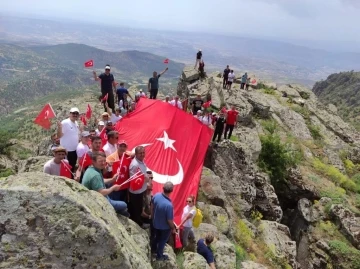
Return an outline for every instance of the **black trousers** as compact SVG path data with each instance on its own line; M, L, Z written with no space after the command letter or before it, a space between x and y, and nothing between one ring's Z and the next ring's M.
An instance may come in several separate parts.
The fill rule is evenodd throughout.
M68 151L67 155L67 159L69 163L72 168L72 173L75 173L76 169L77 158L77 154L76 151Z
M245 83L241 83L240 89L244 89L244 87Z
M130 215L130 219L137 223L141 227L143 223L143 219L141 215L143 208L143 197L146 191L145 191L139 194L134 194L130 192L129 195L129 207L128 207Z
M223 129L215 130L217 129L215 129L212 141L215 141L216 139L217 136L217 142L220 142Z
M110 108L111 108L113 113L115 113L115 100L114 95L112 91L109 92L102 92L102 98L108 93L108 97L107 101L106 101L109 107ZM107 112L106 106L104 102L104 111Z
M223 80L223 88L225 88L227 84L228 78L229 77L224 77Z
M233 128L234 130L234 125L232 125L226 124L224 135L224 139L229 139L230 139L230 138L232 134ZM229 131L229 133L228 137L229 138L227 138L227 132Z
M151 89L150 92L150 99L156 99L158 93L158 89Z

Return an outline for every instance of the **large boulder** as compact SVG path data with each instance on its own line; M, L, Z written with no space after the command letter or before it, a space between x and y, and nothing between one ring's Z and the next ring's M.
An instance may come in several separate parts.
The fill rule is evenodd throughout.
M296 98L301 97L298 91L297 91L290 85L283 85L278 88L279 93L280 92L286 94L287 98L288 97Z
M230 224L229 220L228 215L224 208L217 206L201 203L200 202L198 206L202 211L202 213L204 217L204 222L211 224L216 226L221 233L225 234L225 235L229 233Z
M154 269L170 269L168 268L174 269L178 269L178 266L176 262L176 256L174 252L172 247L167 244L166 245L163 253L169 257L169 259L165 261L157 261L154 259L153 258L152 267ZM136 268L135 266L134 268Z
M226 199L225 194L221 187L220 182L221 181L219 177L214 174L214 172L209 169L204 167L201 176L200 185L200 189L204 195L207 200L212 204L217 206L224 207Z
M280 118L283 122L290 130L294 136L300 139L307 140L312 139L312 137L303 117L299 114L292 110L288 108L284 108L279 111L279 116Z
M210 269L210 268L206 261L202 256L197 253L191 252L184 252L184 257L183 268L190 269Z
M285 258L288 262L294 269L297 268L296 256L297 254L296 242L291 240L290 232L288 227L279 223L270 221L261 221L261 226L263 233L263 237L265 242L268 246L274 253L277 256L281 258Z
M241 263L241 268L244 269L266 269L269 268L265 266L254 262L252 261L246 261Z
M192 82L199 79L199 73L197 69L196 69L192 66L188 66L184 67L181 78L183 79L181 80L188 82Z
M147 253L145 253L143 245L150 243L144 236L145 241L137 244L127 231L124 225L120 223L116 213L105 197L97 192L91 191L74 181L37 172L14 175L0 181L0 233L1 237L0 260L0 268L105 268L151 268Z
M336 222L341 228L341 230L345 235L352 243L356 248L360 249L360 217L358 217L352 212L351 211L340 204L336 204L331 206L330 213Z

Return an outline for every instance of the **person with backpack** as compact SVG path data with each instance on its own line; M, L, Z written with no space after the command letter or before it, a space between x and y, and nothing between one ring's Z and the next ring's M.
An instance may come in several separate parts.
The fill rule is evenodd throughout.
M180 223L179 227L183 227L182 236L182 244L184 248L188 245L188 239L192 240L190 241L195 241L195 236L192 228L193 226L193 220L196 214L195 200L195 196L191 195L186 199L186 201L187 205L184 207L183 212L181 219L181 223Z

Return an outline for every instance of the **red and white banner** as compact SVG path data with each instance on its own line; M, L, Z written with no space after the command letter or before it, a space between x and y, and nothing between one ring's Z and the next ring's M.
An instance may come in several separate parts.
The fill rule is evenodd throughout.
M148 169L152 171L154 176L153 185L153 193L162 192L162 187L165 182L170 181L175 185L171 198L174 206L175 222L180 223L181 214L187 197L189 194L197 195L198 189L203 163L212 135L213 131L191 115L179 109L159 100L145 99L140 99L136 107L135 111L127 115L115 125L115 130L119 132L120 137L125 140L128 144L129 149L133 149L140 145L144 146L146 155L145 160Z

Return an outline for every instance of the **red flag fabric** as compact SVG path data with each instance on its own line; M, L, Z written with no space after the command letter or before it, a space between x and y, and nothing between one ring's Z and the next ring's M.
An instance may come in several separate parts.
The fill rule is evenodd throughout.
M80 117L80 121L86 126L87 126L87 123L85 115L81 115Z
M84 63L85 68L93 67L94 65L94 64L93 60L90 60Z
M101 102L106 102L108 98L108 92L101 100Z
M165 59L164 62L164 64L168 64L169 63L169 59Z
M115 183L115 184L120 185L128 179L129 179L130 175L129 174L129 167L132 160L132 158L126 155L125 155L120 169L120 163L122 162L118 161L114 162L112 166L112 178L117 172L119 175L119 176ZM128 184L124 184L120 189L121 190L129 188L130 184L131 183L126 183Z
M257 80L256 82L256 79L254 79L250 82L253 84L256 84Z
M173 203L176 223L180 223L183 208L185 205L186 197L191 194L195 195L197 194L204 158L212 136L213 130L203 124L191 115L179 109L159 100L145 99L141 98L138 102L135 111L121 119L121 124L117 124L115 128L119 133L120 137L126 141L129 149L133 149L139 145L144 146L146 154L145 161L147 168L153 172L153 193L162 192L163 184L168 181L174 182L174 190L171 196Z
M87 152L86 154L84 154L82 158L80 158L79 162L79 166L81 167L83 171L89 167L91 164L92 166L92 161L90 156Z
M179 249L182 248L182 244L181 242L180 235L179 233L175 233L175 241L174 239L175 244L174 245L175 249Z
M71 179L72 178L72 174L71 171L72 167L70 165L67 161L63 160L62 162L61 160L60 169L60 176L66 177Z
M86 116L87 119L90 119L92 115L92 110L90 105L88 103L87 107Z
M209 101L203 104L203 107L206 108L210 107L210 106L212 102L210 99Z
M184 111L187 111L188 105L188 99L186 99L182 101L182 106Z
M102 144L101 148L106 144L108 140L106 132L106 128L104 127L100 133L99 136L101 138Z
M50 104L46 104L44 107L35 119L34 122L34 123L39 125L45 129L50 129L51 125L50 119L55 118L56 116Z
M140 170L141 169L138 169L139 175L134 178L130 181L130 186L131 190L136 191L141 189L144 183L145 179L144 173L143 175Z

